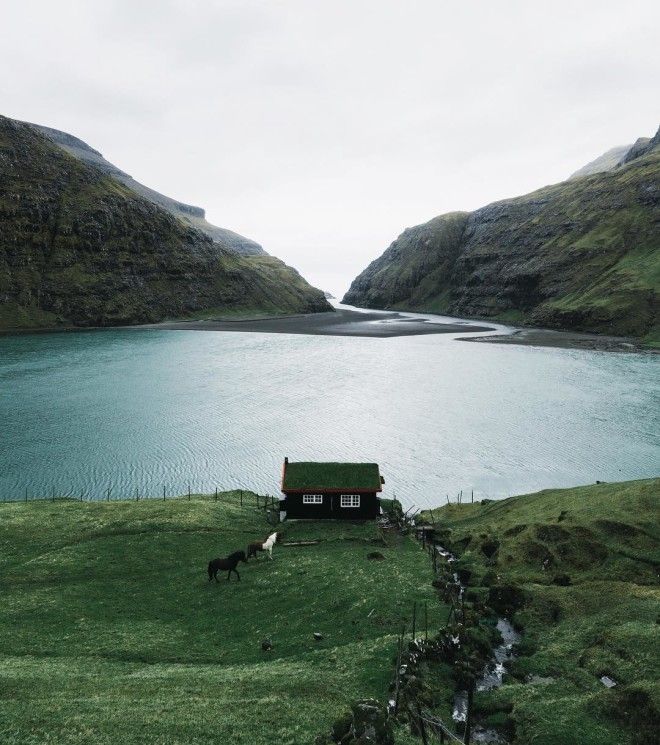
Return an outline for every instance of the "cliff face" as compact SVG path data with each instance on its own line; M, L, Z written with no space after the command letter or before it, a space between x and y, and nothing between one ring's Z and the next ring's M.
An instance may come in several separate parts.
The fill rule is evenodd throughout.
M98 326L154 322L169 317L186 317L207 310L241 309L289 312L311 312L331 309L320 290L310 287L300 275L277 259L266 255L244 256L231 251L100 170L74 158L29 125L0 116L0 328L55 327L59 325Z
M611 171L575 179L544 188L526 196L495 203L471 213L451 213L406 231L355 279L342 302L369 307L426 310L461 316L490 317L508 322L627 335L644 335L657 330L660 273L660 145L657 136L629 150L626 163Z
M57 145L76 158L118 181L139 195L161 207L180 219L203 232L223 247L240 254L249 255L265 254L264 249L256 242L227 229L213 225L205 219L205 209L186 204L162 194L142 184L107 160L100 153L81 140L65 132L41 125L30 124Z

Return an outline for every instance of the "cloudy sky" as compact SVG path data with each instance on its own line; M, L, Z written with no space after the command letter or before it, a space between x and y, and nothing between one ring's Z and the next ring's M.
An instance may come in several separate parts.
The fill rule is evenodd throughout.
M653 133L660 122L659 4L643 0L609 1L451 0L198 0L4 0L0 30L0 113L62 129L82 138L138 180L175 198L205 207L209 221L247 235L300 270L314 285L342 294L354 276L404 229L446 211L474 208L560 180L607 149Z

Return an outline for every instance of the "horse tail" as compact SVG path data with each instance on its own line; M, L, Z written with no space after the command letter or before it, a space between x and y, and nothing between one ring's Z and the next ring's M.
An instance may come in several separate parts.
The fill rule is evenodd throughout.
M212 561L210 561L208 565L208 572L209 582L212 578L213 574Z

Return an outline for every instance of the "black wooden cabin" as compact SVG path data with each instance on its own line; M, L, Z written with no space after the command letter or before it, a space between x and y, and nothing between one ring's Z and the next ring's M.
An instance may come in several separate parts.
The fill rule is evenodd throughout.
M385 481L380 475L378 463L292 462L285 458L283 468L281 490L285 496L280 499L280 519L335 519L358 520L374 519L381 514L379 494Z

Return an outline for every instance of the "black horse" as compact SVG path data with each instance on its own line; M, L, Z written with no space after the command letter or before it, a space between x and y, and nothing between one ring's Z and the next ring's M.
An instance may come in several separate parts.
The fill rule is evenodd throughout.
M217 574L219 570L228 570L227 580L230 580L231 572L235 572L239 581L240 581L240 576L236 568L237 564L241 561L247 563L246 553L243 550L235 552L226 558L217 558L210 561L208 565L208 570L209 582L211 582L214 577L217 583L218 581Z

